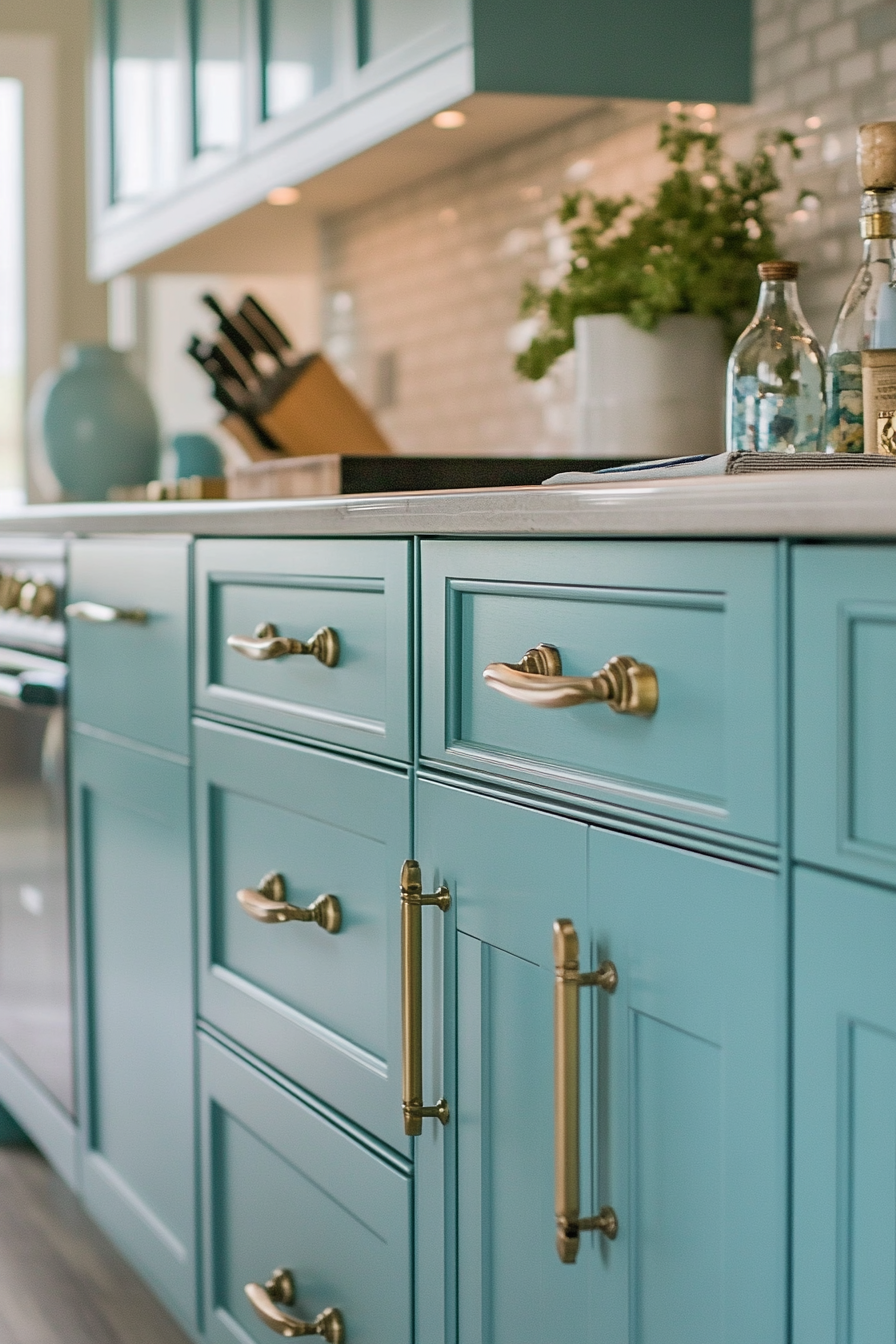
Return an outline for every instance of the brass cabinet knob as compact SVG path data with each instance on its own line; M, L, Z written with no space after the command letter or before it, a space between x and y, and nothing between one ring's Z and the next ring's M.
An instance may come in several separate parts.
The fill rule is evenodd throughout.
M28 580L22 585L18 600L18 606L21 611L35 618L47 617L51 618L55 617L58 595L55 585L46 581Z
M340 656L340 643L338 634L331 627L323 627L317 631L306 641L279 635L277 627L270 623L264 623L255 628L254 636L232 635L227 638L227 646L245 657L257 661L267 661L295 655L311 655L327 667L336 667Z
M25 582L24 576L7 571L0 573L0 610L11 610L17 607L20 594Z
M121 609L104 604L88 601L80 601L66 605L65 614L69 619L74 619L93 624L131 623L144 624L148 621L148 613L142 609Z
M655 669L628 656L614 656L600 669L589 677L563 676L561 656L554 646L542 644L527 651L518 664L492 663L485 668L482 676L489 687L515 700L540 708L564 708L591 702L607 703L615 712L649 718L657 709L660 696Z
M295 1288L292 1274L288 1269L278 1268L264 1285L253 1282L245 1285L244 1291L248 1300L258 1316L269 1329L283 1337L291 1338L316 1335L324 1338L331 1344L345 1344L345 1325L341 1312L335 1307L324 1308L312 1322L305 1322L282 1311L277 1304L292 1305L295 1300Z
M328 933L335 934L340 931L342 920L341 905L337 897L331 894L322 894L307 907L300 907L286 902L286 882L281 874L272 871L262 879L257 889L240 889L237 893L237 898L243 910L252 918L262 923L280 924L292 921L316 923Z

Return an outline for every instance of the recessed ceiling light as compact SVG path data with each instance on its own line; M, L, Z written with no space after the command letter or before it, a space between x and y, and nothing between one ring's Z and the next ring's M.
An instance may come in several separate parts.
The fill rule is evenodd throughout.
M699 120L710 120L716 116L717 109L712 103L699 103L693 108L694 116Z
M300 199L301 194L299 188L292 186L282 186L271 189L266 198L269 204L277 206L288 206L297 203Z
M821 116L813 115L806 118L805 125L808 129L813 130L819 129L822 123Z
M458 109L446 109L434 115L432 119L432 124L439 129L456 129L462 127L466 122L466 115Z

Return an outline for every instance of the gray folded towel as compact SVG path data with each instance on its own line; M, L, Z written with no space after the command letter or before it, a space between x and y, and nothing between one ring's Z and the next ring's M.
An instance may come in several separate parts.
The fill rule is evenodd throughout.
M758 472L861 467L896 467L896 456L865 454L826 454L816 453L796 454L756 452L741 452L652 460L590 472L569 471L557 474L544 481L544 485L574 484L604 481L612 476L639 480Z

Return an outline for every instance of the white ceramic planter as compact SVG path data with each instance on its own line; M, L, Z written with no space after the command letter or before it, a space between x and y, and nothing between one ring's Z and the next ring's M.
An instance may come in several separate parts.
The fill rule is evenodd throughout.
M652 458L723 452L726 354L722 325L718 319L682 314L664 318L652 333L635 328L623 315L609 314L576 318L575 327L576 367L576 451L581 456Z

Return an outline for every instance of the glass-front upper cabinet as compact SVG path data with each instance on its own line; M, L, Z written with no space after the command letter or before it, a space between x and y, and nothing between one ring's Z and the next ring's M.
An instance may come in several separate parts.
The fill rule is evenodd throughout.
M260 0L260 29L263 70L263 109L265 118L275 118L294 111L331 86L335 79L338 0Z
M196 153L231 151L239 148L243 140L246 102L246 17L244 0L193 0L191 16L194 60L193 73L194 149Z
M110 51L112 167L111 195L114 202L136 202L158 193L174 190L184 154L184 97L179 57L183 16L181 0L108 0L108 35Z
M416 41L436 32L453 19L459 22L461 6L457 0L356 0L358 35L358 65L362 66L401 49Z

